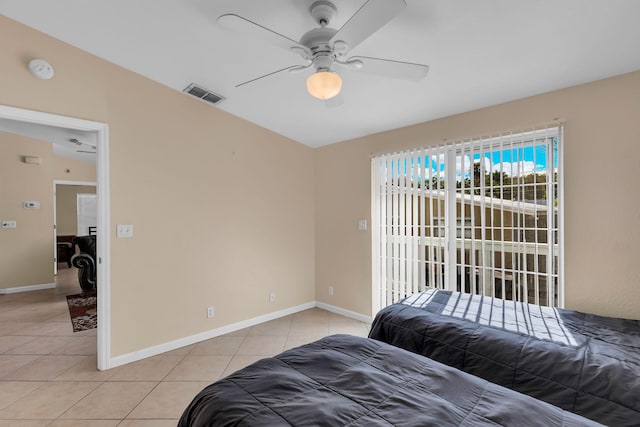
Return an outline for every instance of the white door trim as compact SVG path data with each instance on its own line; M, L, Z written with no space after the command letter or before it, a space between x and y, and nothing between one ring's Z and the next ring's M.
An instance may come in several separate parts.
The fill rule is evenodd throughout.
M18 121L85 131L97 132L96 188L98 200L97 262L98 304L97 354L98 364L98 369L103 370L111 368L110 349L110 237L109 173L108 124L65 116L0 105L0 118Z

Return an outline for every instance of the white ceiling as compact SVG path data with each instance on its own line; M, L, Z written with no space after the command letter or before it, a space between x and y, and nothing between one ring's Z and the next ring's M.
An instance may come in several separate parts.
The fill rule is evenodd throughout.
M373 76L356 71L338 70L343 79L343 105L331 108L306 93L305 80L308 74L281 73L239 88L234 85L302 61L296 54L220 28L215 19L221 14L235 13L296 40L315 25L307 10L313 0L56 0L0 0L0 13L177 90L195 82L227 98L219 108L312 147L319 146L438 118L640 69L640 24L640 0L407 0L408 7L397 17L350 52L350 55L369 56L427 64L432 68L425 80L417 83ZM339 13L332 27L339 28L366 0L334 0ZM55 58L43 57L55 66Z
M3 131L28 137L43 141L53 143L53 155L92 163L96 162L95 148L97 143L97 136L96 132L91 132L45 125L37 124L15 120L0 118L0 131ZM73 138L76 142L69 141Z

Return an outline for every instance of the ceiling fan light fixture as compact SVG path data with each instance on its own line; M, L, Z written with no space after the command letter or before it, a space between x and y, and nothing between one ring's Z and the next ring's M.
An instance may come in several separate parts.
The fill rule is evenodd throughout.
M342 86L342 80L338 74L330 71L318 71L307 78L307 89L310 95L322 100L327 100L339 94Z

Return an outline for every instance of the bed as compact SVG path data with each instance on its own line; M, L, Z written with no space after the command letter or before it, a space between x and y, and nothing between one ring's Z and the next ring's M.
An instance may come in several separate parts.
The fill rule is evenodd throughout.
M289 350L272 358L263 359L208 386L197 395L185 410L179 422L178 427L229 426L391 426L497 426L591 426L600 424L424 357L375 340L347 335L334 335L306 345Z
M618 426L640 425L640 321L604 317L572 311L448 291L429 290L409 297L380 311L374 319L369 337L420 354L509 388L516 390L607 425Z

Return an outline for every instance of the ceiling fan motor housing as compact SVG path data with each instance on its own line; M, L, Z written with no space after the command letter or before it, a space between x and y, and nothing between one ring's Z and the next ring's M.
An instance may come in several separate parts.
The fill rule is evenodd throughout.
M329 42L337 30L327 27L321 27L309 31L302 36L300 43L308 48L311 54L311 60L316 70L330 70L335 60L333 49Z
M331 39L337 30L327 27L323 27L319 28L316 28L309 31L302 36L300 43L308 48L312 54L319 52L330 52L332 49L329 43Z

